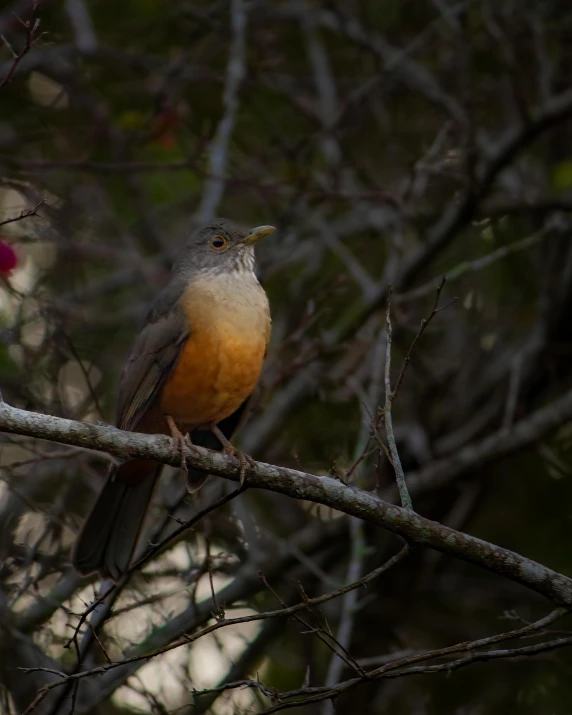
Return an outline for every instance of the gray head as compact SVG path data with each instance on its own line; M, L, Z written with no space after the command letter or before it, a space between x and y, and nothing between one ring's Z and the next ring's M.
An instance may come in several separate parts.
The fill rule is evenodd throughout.
M227 273L248 271L252 272L254 268L254 244L276 230L273 226L264 225L249 230L241 227L228 219L214 219L201 226L195 231L187 242L175 266L175 272L206 272Z

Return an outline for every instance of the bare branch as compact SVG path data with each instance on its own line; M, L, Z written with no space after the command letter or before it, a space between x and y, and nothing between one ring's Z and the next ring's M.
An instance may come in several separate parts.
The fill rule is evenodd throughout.
M548 232L547 227L513 243L499 248L487 255L471 261L464 261L447 272L444 277L449 282L456 280L469 273L478 272L503 259L512 254L527 250L532 247L538 244L546 237ZM435 288L434 279L412 290L396 296L396 303L401 303L417 299L425 296L433 292Z
M386 429L387 436L392 465L394 469L402 506L407 509L412 510L413 506L407 487L404 473L394 435L391 410L394 393L391 386L391 375L390 371L391 363L392 329L390 313L391 309L391 296L392 290L390 285L388 291L388 295L386 317L387 335L385 365L385 405L383 411L383 417Z
M0 226L20 221L32 216L36 216L40 215L37 212L39 208L47 203L45 199L37 204L34 208L27 210L23 210L18 216L7 219L0 221Z
M368 679L401 677L405 675L453 670L476 661L524 655L532 655L544 651L572 645L572 637L562 638L529 646L499 651L479 652L472 653L464 658L433 666L403 667L418 662L448 656L461 652L471 651L507 640L524 637L539 632L568 613L567 609L557 608L543 618L521 628L488 637L422 653L415 654L391 661L367 673ZM295 691L280 693L281 703L263 712L270 713L313 702L317 702L336 697L360 684L361 678L354 678L331 687L308 687Z
M436 314L456 301L456 297L445 306L439 307L439 302L442 290L446 282L446 278L444 275L438 285L437 284L435 301L431 312L427 318L422 319L419 329L408 351L403 364L394 389L393 390L391 398L393 400L397 394L402 383L406 372L411 360L411 354L417 342L423 334L429 324Z
M246 467L245 483L250 487L266 489L299 499L310 500L341 511L387 529L409 540L464 559L507 577L543 595L558 604L572 604L572 580L516 553L452 529L422 517L411 510L397 507L355 487L342 484L339 480L324 476L320 477L295 470L262 463ZM36 437L111 453L118 457L149 459L180 467L181 451L169 437L129 433L117 429L28 412L3 403L0 407L0 430L7 432ZM240 481L240 463L232 457L197 447L196 455L185 449L185 456L188 466L235 481ZM533 423L536 427L557 426L572 417L572 391L551 405L551 409L536 414ZM512 432L518 436L509 444L513 446L526 435L529 443L543 433L542 428L531 436L529 425L519 427L520 423L516 423Z
M239 100L239 91L245 74L246 52L245 48L246 40L247 11L243 0L231 0L232 39L223 99L223 116L218 126L210 148L208 171L213 177L206 180L197 214L197 220L201 222L209 220L213 217L223 194L225 183L224 177L227 163L228 147L233 129Z
M34 43L38 39L37 32L41 21L37 17L37 11L44 0L34 0L32 6L30 19L25 21L19 20L21 24L26 30L26 35L24 47L17 55L2 35L1 38L8 47L13 55L13 61L6 75L0 82L0 90L5 86L10 83L13 76L20 62L29 51Z

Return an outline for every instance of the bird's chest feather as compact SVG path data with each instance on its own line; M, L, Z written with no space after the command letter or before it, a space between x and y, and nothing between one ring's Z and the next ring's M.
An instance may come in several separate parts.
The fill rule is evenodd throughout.
M191 333L182 350L174 370L162 392L161 405L164 412L171 415L188 429L218 422L233 413L254 390L260 374L270 332L270 319L267 298L254 276L233 280L227 277L223 280L211 280L191 287L184 295L181 304L191 327Z

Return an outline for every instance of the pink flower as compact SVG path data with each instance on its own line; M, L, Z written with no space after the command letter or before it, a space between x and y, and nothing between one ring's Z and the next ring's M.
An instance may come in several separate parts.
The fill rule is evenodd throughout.
M0 275L9 275L16 266L18 262L17 255L11 246L0 240Z

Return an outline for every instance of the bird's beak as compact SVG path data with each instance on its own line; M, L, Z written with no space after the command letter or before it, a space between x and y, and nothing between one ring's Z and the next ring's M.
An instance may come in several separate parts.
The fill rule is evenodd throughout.
M276 230L275 226L268 225L264 225L255 228L251 230L243 240L242 243L246 245L252 245L258 242Z

